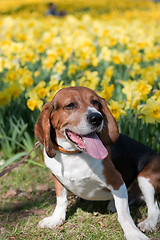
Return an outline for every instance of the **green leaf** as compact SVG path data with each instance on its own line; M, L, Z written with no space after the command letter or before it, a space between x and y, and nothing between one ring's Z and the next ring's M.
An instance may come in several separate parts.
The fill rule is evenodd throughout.
M13 163L14 162L18 160L22 157L26 155L26 152L22 152L15 154L15 155L7 160L6 161L1 167L1 171L6 167Z

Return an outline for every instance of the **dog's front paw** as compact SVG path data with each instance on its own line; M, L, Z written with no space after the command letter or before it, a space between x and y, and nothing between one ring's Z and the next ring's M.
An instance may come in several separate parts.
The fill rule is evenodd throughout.
M125 235L126 239L129 240L147 240L151 239L149 238L141 232L139 230L135 230L130 232L126 234Z
M146 219L142 222L139 223L138 226L142 232L144 232L148 231L153 232L155 230L157 221L155 219L151 218L148 218Z
M52 216L45 218L39 222L38 226L41 228L48 228L52 229L59 225L62 225L64 223L65 219L63 218Z

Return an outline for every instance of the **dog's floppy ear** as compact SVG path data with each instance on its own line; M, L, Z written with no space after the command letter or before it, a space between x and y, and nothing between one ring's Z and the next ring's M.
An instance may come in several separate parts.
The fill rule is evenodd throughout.
M106 103L104 99L100 97L99 97L101 105L101 112L103 116L104 122L104 126L102 130L99 135L104 145L106 146L116 142L119 136L119 132L117 124Z
M41 114L40 112L40 116L38 120L38 121L35 126L35 134L40 143L45 147L46 152L49 157L54 157L56 154L55 148L54 148L55 136L55 131L52 126L51 124L50 117L51 113L53 110L53 105L51 101L50 103L46 103L43 107Z

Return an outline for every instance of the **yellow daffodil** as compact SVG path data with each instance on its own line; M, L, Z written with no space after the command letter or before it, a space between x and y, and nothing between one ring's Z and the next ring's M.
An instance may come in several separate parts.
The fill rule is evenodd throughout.
M47 88L48 90L47 98L46 99L47 101L51 101L52 100L54 96L57 91L64 87L63 85L63 81L60 81L60 82L57 80L52 78L50 82L49 83L49 87Z
M123 103L125 102L119 102L112 100L111 99L108 106L111 112L116 120L119 121L120 117L121 116L126 115L126 113L123 109L125 104Z
M3 69L5 65L5 61L1 56L0 59L0 72L3 72Z
M76 71L78 68L79 67L75 64L70 64L68 70L68 74L69 76L76 73Z
M113 76L114 71L114 67L113 66L109 66L106 70L104 74L104 76L106 76L110 78Z
M0 92L0 105L4 106L8 104L11 98L11 96L7 94L9 93L5 90L6 91Z
M54 71L60 75L63 73L66 68L66 67L63 62L64 61L60 61L56 63L54 67Z
M19 71L20 75L18 80L19 82L23 87L24 88L26 88L32 86L33 82L32 72L30 71L26 68L22 69L22 67L20 73Z
M38 97L41 98L45 98L45 97L47 94L47 90L45 88L41 88L37 90Z
M142 99L146 99L145 98L150 92L152 88L152 87L151 85L146 83L147 82L143 80L139 80L136 82L135 83L134 91L136 92L135 95L139 93L141 96L140 98Z
M19 85L18 83L14 83L10 85L6 90L9 96L13 97L14 100L21 94L22 90Z
M113 93L114 87L114 86L112 83L109 87L109 85L106 85L104 89L100 92L98 92L98 95L105 99L107 101L111 98Z
M86 70L84 76L79 79L79 84L80 86L84 86L92 89L95 90L100 80L99 75L98 77L98 72L96 71L93 72L87 71Z
M98 92L99 95L107 101L112 97L114 89L114 85L113 84L109 84L110 80L110 78L105 76L105 74L101 83L102 91Z
M130 80L126 81L121 81L122 85L124 86L122 90L122 91L127 97L128 102L130 103L132 102L136 107L136 103L137 103L141 100L146 100L147 98L147 96L150 92L152 88L153 87L149 84L148 84L143 80L133 81Z
M39 98L35 89L32 89L29 93L29 95L30 99L28 99L27 104L28 108L32 111L34 111L35 107L36 107L40 110L41 110L43 105L43 101L39 99Z
M11 70L7 72L5 79L6 82L10 82L11 83L17 80L18 75L16 69L11 69Z
M36 77L40 74L38 70L34 72L34 77Z
M159 101L160 99L160 90L155 90L152 96L151 95L151 99L153 99Z
M38 99L30 99L27 101L27 105L28 107L31 111L35 111L34 110L36 107L40 110L42 110L43 103L44 102Z
M153 99L148 99L145 106L143 107L142 107L141 111L141 115L140 117L145 121L143 122L149 123L153 123L157 122L160 123L160 99L157 100L159 101L157 101Z
M107 61L111 61L111 51L108 47L104 46L106 47L102 47L101 51L101 55L102 59L106 60Z

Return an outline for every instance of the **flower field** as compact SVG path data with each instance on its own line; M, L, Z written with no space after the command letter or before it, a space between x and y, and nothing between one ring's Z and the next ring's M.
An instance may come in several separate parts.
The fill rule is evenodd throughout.
M160 13L160 4L149 1L131 1L127 0L121 1L113 0L86 1L82 0L76 1L70 0L65 3L61 0L54 1L60 9L65 9L68 14L64 17L45 16L47 1L34 0L22 1L2 0L0 14L0 141L0 147L3 153L1 157L5 159L11 157L21 149L27 151L32 148L34 140L33 135L34 125L36 121L44 103L51 100L57 90L66 86L73 86L77 85L89 87L95 91L106 100L112 113L118 122L120 131L125 134L152 147L156 151L160 152Z

